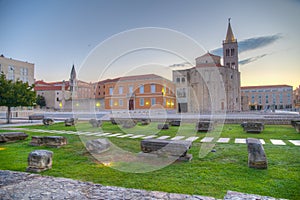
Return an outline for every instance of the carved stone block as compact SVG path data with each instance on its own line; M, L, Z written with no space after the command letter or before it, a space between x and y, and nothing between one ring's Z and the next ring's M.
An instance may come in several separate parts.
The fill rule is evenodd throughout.
M243 127L244 131L246 131L248 133L261 133L264 129L264 124L260 122L245 122L240 125Z
M247 141L248 151L248 165L250 168L263 169L267 169L268 165L266 155L263 146L260 141L259 139L249 138L247 138L246 141Z
M8 142L12 142L20 140L23 140L27 138L29 136L23 132L2 132L0 135L0 143Z
M52 125L54 122L54 120L50 118L44 118L43 120L43 124L49 126L47 125Z
M67 144L67 139L65 137L61 136L32 136L32 141L31 139L30 145L35 146L42 146L53 147L58 148Z
M165 130L169 129L169 124L159 124L158 123L157 128L161 130Z
M199 132L207 132L213 130L213 123L209 121L200 121L196 123L196 131Z
M102 121L101 120L91 119L90 118L89 122L94 128L99 127L103 126L102 125Z
M52 161L53 153L52 151L44 150L36 150L32 152L31 152L28 157L28 166L26 170L26 171L31 172L39 172L47 170L52 168Z

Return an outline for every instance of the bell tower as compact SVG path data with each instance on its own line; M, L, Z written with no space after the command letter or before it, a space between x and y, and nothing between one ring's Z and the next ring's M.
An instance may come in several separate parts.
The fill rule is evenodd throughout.
M76 73L75 69L74 64L73 64L71 72L69 81L70 83L70 91L73 92L76 90Z
M231 18L229 18L228 21L228 26L227 31L226 38L223 42L223 58L224 66L238 71L239 70L238 63L238 45L237 41L234 36L231 26L230 22Z

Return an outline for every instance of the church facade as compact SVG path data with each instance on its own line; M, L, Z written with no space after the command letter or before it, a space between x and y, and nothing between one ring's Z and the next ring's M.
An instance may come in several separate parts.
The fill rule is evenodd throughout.
M176 86L177 110L179 112L198 112L202 113L213 112L233 112L241 110L240 76L238 61L238 44L235 38L229 20L226 38L223 42L223 66L221 63L221 57L210 53L209 52L195 59L196 61L196 66L188 69L180 70L173 70L173 81Z

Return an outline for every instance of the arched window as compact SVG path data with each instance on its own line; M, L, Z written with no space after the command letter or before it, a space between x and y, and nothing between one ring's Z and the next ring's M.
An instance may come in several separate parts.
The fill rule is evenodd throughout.
M235 49L233 47L231 50L231 56L234 56L235 53Z
M229 56L229 49L226 49L225 53L226 51L226 56Z

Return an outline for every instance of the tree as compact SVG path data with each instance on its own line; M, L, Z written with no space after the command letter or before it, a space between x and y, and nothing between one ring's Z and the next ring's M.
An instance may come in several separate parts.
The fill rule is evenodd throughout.
M44 96L38 95L36 100L36 104L40 106L40 108L47 106L46 105L46 101Z
M0 79L0 106L6 106L7 108L7 123L10 123L11 113L11 109L12 107L25 106L33 106L36 101L36 95L34 90L33 92L33 89L34 85L29 86L29 84L27 83L23 83L22 81L18 80L14 82L11 80L7 80L4 74L2 73L1 72Z

